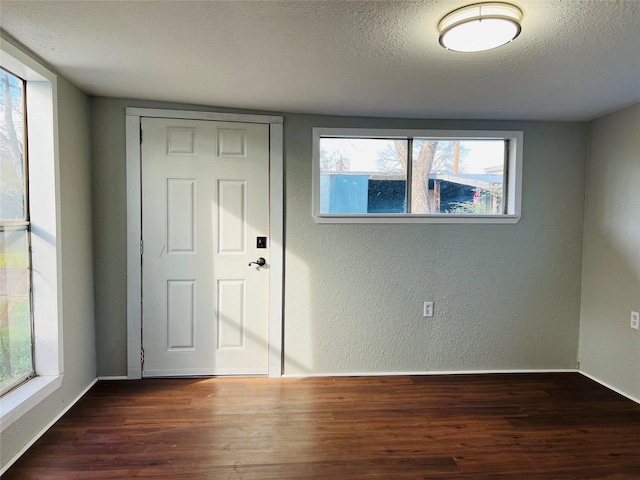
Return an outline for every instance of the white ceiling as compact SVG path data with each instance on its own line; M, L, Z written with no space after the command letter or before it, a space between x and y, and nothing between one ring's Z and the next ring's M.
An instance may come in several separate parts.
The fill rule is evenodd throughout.
M55 66L65 76L89 94L285 112L420 118L459 118L569 120L589 120L640 101L640 0L513 0L524 12L521 35L512 43L494 50L475 54L447 52L438 45L437 23L446 13L475 0L393 1L148 1L0 1L0 27Z

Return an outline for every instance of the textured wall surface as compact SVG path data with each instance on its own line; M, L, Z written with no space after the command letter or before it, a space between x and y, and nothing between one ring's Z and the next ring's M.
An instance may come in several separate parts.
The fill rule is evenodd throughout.
M286 193L285 364L286 374L512 369L576 368L578 337L582 225L585 169L586 126L582 124L460 121L413 121L307 116L291 116L285 121ZM522 220L514 225L315 225L311 217L311 127L326 127L482 129L524 130L524 175ZM435 301L435 317L428 320L422 317L422 301Z
M586 137L586 124L570 123L387 120L365 118L285 115L285 373L292 374L504 369L576 368L577 359ZM311 127L427 128L524 130L524 193L522 221L514 225L315 225L311 217ZM130 106L224 111L211 108L107 98L91 98L92 129L98 375L126 375L126 307L125 107ZM422 301L435 301L435 318L422 319Z
M640 215L637 210L640 205L640 104L592 122L589 131L588 169L584 232L580 342L580 361L582 370L600 380L640 400L640 331L630 329L630 310L640 311Z
M96 345L98 364L98 375L126 375L126 314L127 302L126 279L126 146L123 139L125 134L125 116L123 108L91 98L91 142L92 152L93 230L96 324Z
M90 168L89 102L85 94L63 78L58 76L58 113L61 207L61 233L59 240L62 245L62 269L64 370L62 386L49 397L2 432L0 443L0 465L4 465L90 384L96 376L95 333L93 291Z

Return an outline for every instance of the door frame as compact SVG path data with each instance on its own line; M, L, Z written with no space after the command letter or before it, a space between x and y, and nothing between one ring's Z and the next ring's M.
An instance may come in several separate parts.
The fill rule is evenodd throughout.
M269 352L268 371L269 377L278 377L282 376L283 334L283 302L284 258L283 254L284 228L283 147L283 117L277 116L177 110L126 107L126 161L127 211L127 379L142 379L142 269L141 242L142 238L141 165L141 118L162 118L269 124L269 202L270 253L269 278L270 283L269 300L269 323L268 340Z

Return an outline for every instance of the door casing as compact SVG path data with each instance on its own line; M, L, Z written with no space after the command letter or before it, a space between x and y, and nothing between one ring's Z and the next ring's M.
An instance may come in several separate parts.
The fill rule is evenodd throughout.
M270 198L270 252L271 258L269 272L270 277L269 342L269 377L278 377L282 376L283 356L283 241L284 237L283 154L283 117L275 116L137 108L129 106L126 110L126 163L127 185L127 379L142 379L142 339L141 334L142 320L141 217L141 170L140 125L142 117L202 120L269 124L270 162L269 170Z

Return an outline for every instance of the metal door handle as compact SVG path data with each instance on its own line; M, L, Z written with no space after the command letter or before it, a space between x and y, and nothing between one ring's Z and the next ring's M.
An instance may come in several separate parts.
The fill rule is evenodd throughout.
M256 264L259 268L260 267L264 266L266 264L266 260L262 257L259 257L256 261L253 262L249 262L249 266Z

